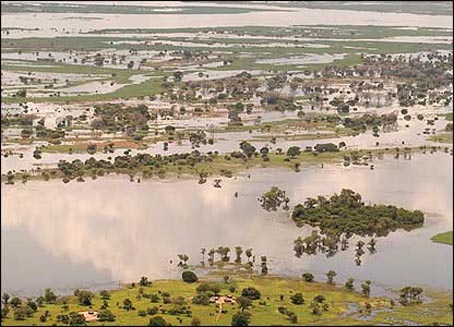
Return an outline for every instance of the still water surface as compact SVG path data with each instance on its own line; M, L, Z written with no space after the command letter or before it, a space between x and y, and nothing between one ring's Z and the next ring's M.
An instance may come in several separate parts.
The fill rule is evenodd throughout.
M372 279L374 286L397 287L409 284L452 289L452 247L431 242L430 237L439 232L452 229L452 157L443 153L414 155L412 160L397 160L390 157L374 162L376 168L372 171L366 167L344 167L337 165L305 168L299 173L279 169L253 170L233 179L223 179L221 189L212 188L212 179L200 186L195 180L130 182L124 177L107 177L81 183L64 184L60 181L32 182L10 186L2 185L1 209L2 263L1 282L2 290L26 295L39 293L47 286L61 292L69 292L75 288L115 287L115 281L132 281L145 274L153 279L177 277L179 273L175 266L176 254L185 253L190 256L190 263L195 264L201 259L200 248L240 245L244 248L253 247L256 256L268 255L270 273L300 276L303 271L311 271L321 280L325 279L324 275L329 269L337 270L339 282L351 276L358 280ZM269 213L262 210L256 198L275 184L286 190L293 206L310 196L321 194L329 195L344 188L350 188L362 194L366 202L387 203L424 211L427 218L424 228L409 232L395 232L385 239L378 239L376 255L363 255L363 266L357 267L354 262L353 246L328 260L323 254L299 259L293 256L293 239L310 233L309 228L297 229L285 212ZM234 192L239 192L239 198L234 197Z

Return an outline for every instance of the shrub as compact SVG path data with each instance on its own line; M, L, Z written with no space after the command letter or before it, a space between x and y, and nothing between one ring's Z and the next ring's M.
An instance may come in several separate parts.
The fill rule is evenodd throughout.
M150 302L155 303L159 302L160 298L158 294L154 293L150 295Z
M197 282L198 278L196 274L194 272L190 271L184 271L182 274L182 279L187 283L192 283Z
M255 300L260 299L261 295L260 291L252 287L248 287L248 288L243 289L241 295L242 293L242 296L246 297L252 300Z
M156 316L151 318L150 319L148 326L172 326L168 323L167 323L165 319L160 316Z
M303 273L302 278L307 282L313 282L314 280L314 275L310 273Z
M193 317L193 319L191 321L191 326L201 326L201 320L197 317Z
M111 322L115 321L116 316L109 310L100 310L98 314L99 321L106 321Z
M209 305L209 297L205 294L207 293L201 293L199 294L198 294L192 298L192 303L202 305Z
M304 299L302 293L300 293L298 292L291 296L290 299L293 304L298 305L304 304Z
M148 308L147 310L147 314L152 316L158 313L159 309L159 308L155 306L156 307Z
M249 326L250 318L250 314L246 312L238 312L232 316L231 326Z

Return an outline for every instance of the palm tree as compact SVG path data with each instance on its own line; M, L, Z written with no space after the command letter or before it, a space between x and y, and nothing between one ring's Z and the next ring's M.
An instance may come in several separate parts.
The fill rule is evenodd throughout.
M204 265L205 263L204 258L206 251L206 249L205 248L201 248L202 259L201 264Z
M331 285L334 285L334 277L338 274L335 271L331 270L329 271L328 271L327 275L328 279L327 283Z
M235 248L236 256L235 263L240 264L241 262L241 256L243 252L243 248L240 246L236 246Z
M252 257L252 248L248 248L250 249L246 249L245 253L248 259L248 262L250 262L250 258Z
M211 266L212 264L213 266L214 260L214 256L216 252L214 249L210 249L208 253L208 260Z

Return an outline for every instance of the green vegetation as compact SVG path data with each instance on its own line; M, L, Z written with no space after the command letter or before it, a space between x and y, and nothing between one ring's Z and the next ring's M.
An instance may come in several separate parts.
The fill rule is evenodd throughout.
M440 233L432 237L431 239L433 242L451 245L453 244L453 232L451 231L447 231L449 232Z
M452 301L450 293L425 291L431 301L420 301L421 289L413 287L403 288L400 293L401 304L396 304L388 298L368 298L356 292L342 289L329 284L313 282L309 283L299 280L274 276L255 276L249 277L229 276L229 284L234 282L237 287L234 291L222 288L216 290L219 295L232 295L236 302L223 303L221 310L216 303L194 303L192 299L207 292L214 280L221 279L225 272L219 271L205 277L200 281L191 284L174 280L158 280L141 286L137 283L129 284L121 290L104 291L91 297L89 306L80 302L80 294L89 291L77 291L78 295L52 298L52 302L46 297L38 298L36 308L29 300L28 304L19 304L20 299L14 300L2 297L9 311L2 309L2 325L54 325L74 325L76 320L84 321L77 313L91 310L99 313L99 321L88 322L88 325L98 326L107 322L111 325L141 325L162 326L164 322L173 325L190 325L194 321L204 326L208 325L223 326L236 325L245 326L245 321L252 325L291 325L296 322L303 325L364 325L362 318L368 317L368 324L374 325L387 322L390 318L396 321L403 320L417 324L427 325L432 323L449 324L452 319L452 311L449 306ZM351 310L346 309L349 304L357 304L357 309ZM254 299L250 300L240 295L244 293ZM161 294L158 298L152 295ZM423 315L418 313L427 312Z
M426 147L419 148L391 149L370 149L318 152L310 150L302 152L293 159L286 156L284 151L279 148L273 153L269 153L265 156L261 156L256 151L249 159L241 152L235 151L230 154L221 155L216 151L203 154L196 150L191 153L176 154L167 156L158 155L154 156L144 153L131 156L127 149L123 155L117 156L111 161L102 159L98 160L92 157L82 162L79 158L69 162L61 159L57 168L41 169L39 173L35 174L19 172L3 174L1 179L7 184L14 184L15 179L24 181L36 179L62 178L65 183L69 182L74 179L84 181L83 176L95 179L109 173L124 174L132 178L136 175L140 178L179 178L200 176L199 183L205 183L208 176L224 176L228 178L241 171L253 168L265 168L282 167L299 172L301 166L344 161L344 165L367 165L369 160L374 157L382 158L386 154L392 154L396 157L409 155L412 151L426 151ZM432 151L436 151L437 147L433 147Z
M411 230L418 227L421 227L424 221L424 215L420 210L411 211L391 205L365 205L360 194L348 189L342 189L340 194L335 194L328 198L320 195L315 198L307 198L303 204L296 205L292 214L293 221L300 227L306 224L319 227L322 234L331 234L338 235L344 233L352 235L369 236L385 236L391 231L401 228L407 230Z
M450 132L440 133L436 135L433 135L428 138L428 140L439 143L453 144L453 135L452 131Z

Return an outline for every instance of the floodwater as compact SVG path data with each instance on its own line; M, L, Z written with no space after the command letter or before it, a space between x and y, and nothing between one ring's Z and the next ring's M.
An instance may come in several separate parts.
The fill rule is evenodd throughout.
M380 137L375 137L371 130L355 136L344 136L336 138L319 138L296 140L278 138L276 145L270 143L271 137L284 134L269 133L256 130L251 133L247 131L241 132L214 133L215 143L203 145L197 148L200 152L217 151L221 153L228 153L239 150L238 143L246 139L258 149L266 145L272 150L279 148L287 149L292 146L298 146L303 149L307 146L314 146L319 143L332 143L337 144L342 141L346 143L347 149L372 148L415 147L423 145L430 146L438 146L452 148L452 144L435 143L427 139L434 131L438 133L444 130L445 126L448 122L441 117L432 126L427 125L426 119L432 119L439 113L453 112L451 108L433 108L430 112L424 107L418 108L413 109L413 117L411 121L405 121L400 114L398 118L398 129L392 132L380 133ZM7 157L2 157L1 174L6 173L11 170L32 169L39 167L44 168L54 168L60 159L71 161L75 159L85 160L91 157L107 160L108 157L114 157L122 154L124 150L116 150L114 154L104 153L100 151L93 155L86 153L69 154L65 153L43 153L42 159L37 160L33 158L33 152L38 144L27 145L3 144L3 150L11 149L15 152L24 154L23 159L16 155L11 155ZM209 130L226 123L226 117L221 118L196 118L189 120L160 120L160 125L170 125L182 127L207 127L207 137L211 136ZM145 150L132 150L131 155L142 153L168 155L178 153L185 153L193 151L191 143L184 139L180 145L176 142L169 144L168 150L164 151L163 141L152 144ZM282 120L296 117L296 112L258 112L250 115L243 114L242 117L248 125L260 116L262 122ZM422 122L417 120L415 116L420 113L424 114L425 118ZM311 133L315 134L318 130L303 130L297 134ZM57 115L53 114L48 118L55 123ZM296 133L289 130L289 138ZM429 127L430 134L422 133ZM387 113L394 110L390 107ZM107 136L106 140L112 138Z
M189 254L191 264L197 264L201 258L200 247L239 246L254 248L255 256L268 255L270 273L300 276L303 271L312 271L319 280L325 280L324 274L331 269L338 273L336 279L340 282L351 276L358 281L369 279L373 280L373 291L387 287L397 287L409 284L452 289L452 247L431 242L429 237L452 228L452 180L445 176L452 176L452 158L447 154L436 153L431 155L415 155L411 161L387 157L383 160L374 162L376 169L372 171L365 167L343 167L339 165L326 165L323 169L314 166L303 169L300 173L279 169L252 170L237 178L222 180L222 188L214 189L210 178L206 184L200 185L194 180L129 182L127 177L111 176L84 183L64 184L60 181L32 182L10 186L2 185L1 211L2 215L2 270L1 274L2 290L23 295L38 294L47 286L62 292L69 292L76 288L115 287L115 281L134 281L144 274L152 279L178 277L179 270L175 267L176 254ZM329 195L348 187L360 193L366 202L395 204L410 209L419 209L427 214L424 228L410 232L398 231L378 240L376 255L363 255L363 264L358 268L354 262L353 246L328 260L323 254L297 259L292 251L294 238L310 234L309 228L298 229L285 212L269 213L260 208L257 198L274 184L286 190L293 206L310 196L321 194ZM234 197L234 192L239 192L239 198Z
M46 37L76 35L80 33L107 28L177 28L200 27L236 26L280 26L303 25L323 25L327 23L326 17L330 17L329 24L334 25L351 25L353 16L355 25L408 26L452 28L452 20L450 16L436 15L421 15L402 13L360 12L345 10L336 10L291 8L291 11L260 12L253 12L238 14L146 14L85 14L78 17L71 13L14 13L2 14L2 27L39 28L39 30L12 30L6 37L12 38L29 37ZM230 7L234 5L226 5Z

